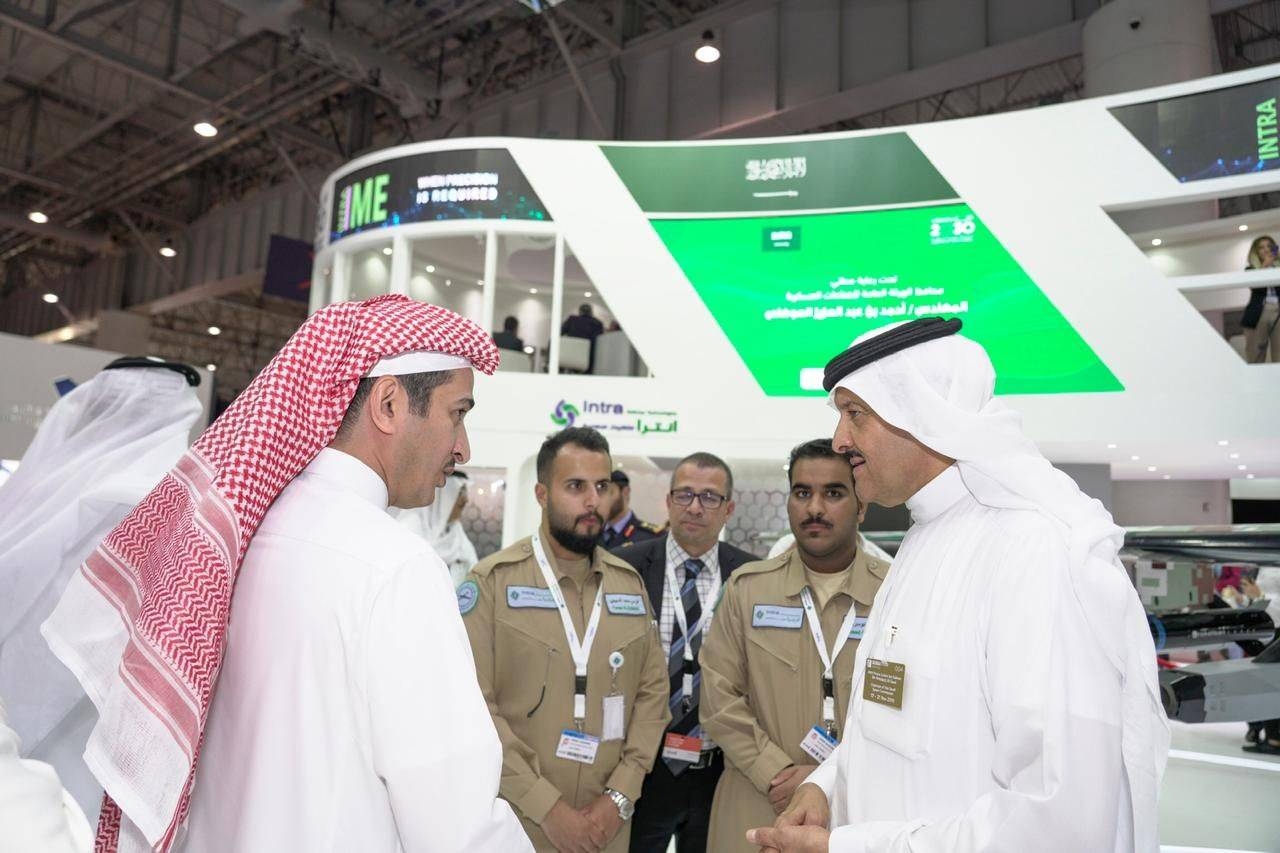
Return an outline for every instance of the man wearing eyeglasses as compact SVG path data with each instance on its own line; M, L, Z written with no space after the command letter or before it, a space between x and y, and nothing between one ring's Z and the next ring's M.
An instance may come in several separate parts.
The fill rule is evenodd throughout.
M701 680L697 657L722 585L736 568L759 558L718 540L734 509L732 473L723 459L702 451L683 458L675 468L666 502L669 513L669 532L647 542L627 544L613 552L633 565L642 577L655 613L659 613L659 636L669 664L671 722L665 733L659 754L645 780L633 819L630 853L665 853L674 835L677 853L700 853L705 850L713 796L724 764L721 752L703 733L697 717Z

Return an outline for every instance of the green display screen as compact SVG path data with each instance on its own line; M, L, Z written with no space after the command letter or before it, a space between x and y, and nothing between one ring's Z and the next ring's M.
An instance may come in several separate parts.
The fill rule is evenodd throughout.
M983 344L995 365L999 394L1123 391L1121 383L966 204L952 203L894 209L805 215L653 219L651 223L766 394L777 396L821 395L821 368L859 335L883 325L924 316L961 317L965 334Z

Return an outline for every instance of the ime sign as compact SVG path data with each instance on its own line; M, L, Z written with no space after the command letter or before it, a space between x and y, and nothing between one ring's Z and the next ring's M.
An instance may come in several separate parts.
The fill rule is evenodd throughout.
M363 226L383 222L387 217L387 210L389 174L383 173L353 183L342 190L338 202L338 230L343 232L361 228Z

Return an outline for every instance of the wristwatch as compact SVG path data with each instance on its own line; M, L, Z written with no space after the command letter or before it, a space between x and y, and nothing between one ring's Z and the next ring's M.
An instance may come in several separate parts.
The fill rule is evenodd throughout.
M625 795L620 792L610 788L606 788L604 792L613 802L617 808L621 820L626 821L633 816L635 808L631 800Z

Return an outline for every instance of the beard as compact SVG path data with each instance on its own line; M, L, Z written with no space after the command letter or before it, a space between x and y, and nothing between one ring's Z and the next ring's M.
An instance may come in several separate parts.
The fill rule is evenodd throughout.
M589 556L597 546L603 532L603 520L599 514L594 512L585 514L574 519L568 524L563 523L556 513L551 512L548 519L548 526L551 536L565 549L584 556ZM597 523L597 531L592 534L581 534L576 532L576 523L587 519L595 519Z

